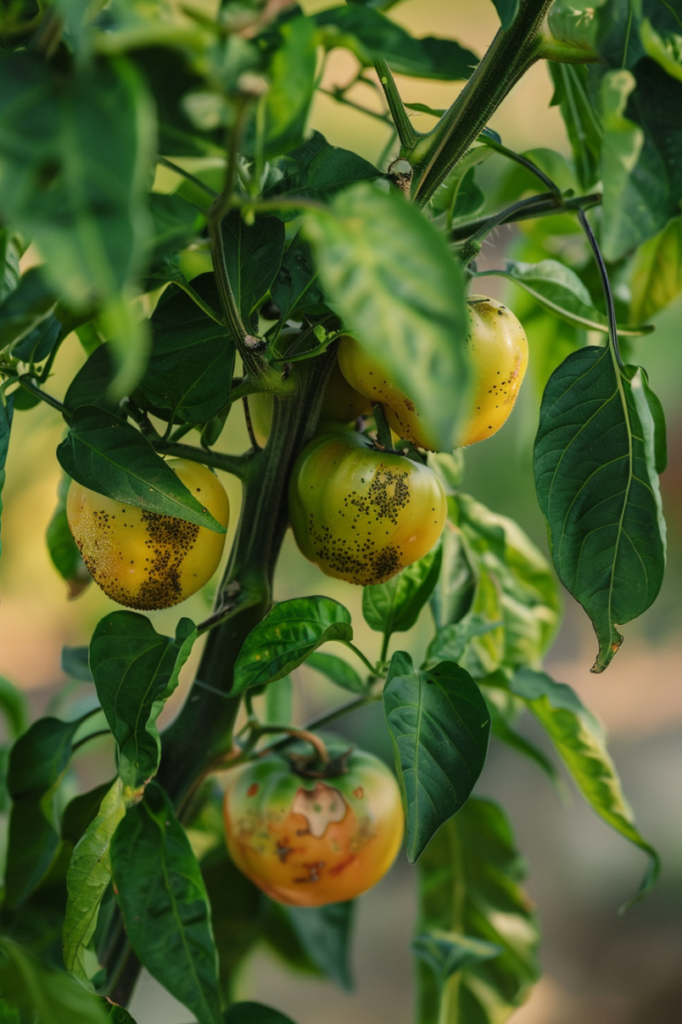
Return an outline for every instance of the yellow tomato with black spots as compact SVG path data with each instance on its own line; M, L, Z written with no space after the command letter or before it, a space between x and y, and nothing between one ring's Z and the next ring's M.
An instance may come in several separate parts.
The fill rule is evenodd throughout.
M107 595L120 604L140 610L152 610L173 606L195 593L209 580L217 568L223 551L225 535L171 516L158 514L102 495L72 480L67 496L66 508L68 523L86 566L96 582ZM212 471L203 465L177 458L167 463L191 492L223 527L227 527L229 519L229 501L223 486Z
M301 453L292 473L289 490L289 511L295 538L302 553L321 568L325 574L361 585L382 583L429 552L439 539L447 517L446 499L439 479L428 467L400 455L378 449L364 436L351 430L340 429L315 438Z
M392 865L402 842L404 818L398 785L391 771L376 756L354 750L345 760L343 773L327 778L308 778L294 770L285 755L272 754L235 771L224 798L225 841L236 866L272 899L288 905L311 907L352 899L378 882Z
M506 421L514 406L528 364L528 344L522 325L508 308L496 300L474 294L468 301L470 325L467 342L473 373L473 399L470 412L462 428L458 446L467 446L494 435ZM412 399L394 384L378 360L369 355L355 338L346 335L340 341L338 358L341 371L351 386L370 399L383 405L389 425L401 437L426 450L434 450L435 446Z

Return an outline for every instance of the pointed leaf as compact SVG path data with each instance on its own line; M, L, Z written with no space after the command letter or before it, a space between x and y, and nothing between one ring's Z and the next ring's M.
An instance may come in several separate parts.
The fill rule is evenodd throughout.
M257 318L258 308L267 295L278 272L284 251L285 239L285 226L278 217L257 217L252 225L246 224L239 210L232 210L225 219L222 227L227 270L239 310L247 331L257 329Z
M74 849L69 865L66 881L68 895L63 932L63 950L65 966L87 985L89 978L84 959L84 954L94 934L97 923L100 903L111 878L109 848L115 830L125 813L122 782L119 777L102 800L99 812L91 823Z
M239 1002L233 1004L225 1011L224 1024L295 1024L291 1019L278 1011L259 1003L251 1002Z
M242 647L235 665L233 686L230 692L233 696L252 686L257 686L282 678L299 665L322 644L331 640L351 640L353 636L350 614L339 602L326 597L309 597L278 603L251 632Z
M156 773L160 758L160 742L156 721L167 699L177 686L179 673L190 652L197 634L193 623L187 618L180 619L174 639L158 634L145 616L129 611L118 611L105 616L96 627L90 646L90 664L100 702L119 749L119 773L124 786L134 791Z
M317 652L308 656L305 662L306 666L320 673L337 685L351 692L358 693L364 693L367 689L366 685L355 669L345 661L333 655Z
M471 376L466 348L467 314L462 273L443 236L401 195L382 193L365 183L348 189L334 200L330 211L307 213L304 231L313 243L321 280L330 305L336 309L355 336L415 404L435 447L447 449L457 446L459 426L466 414Z
M414 626L423 607L429 600L438 580L442 555L439 544L426 556L409 566L386 583L363 588L363 615L369 627L388 636L395 632L408 630Z
M0 349L13 343L12 354L16 357L29 361L32 346L27 350L16 351L23 339L26 339L36 327L49 316L56 304L56 295L45 279L44 273L38 266L30 269L20 278L17 286L0 305Z
M539 502L550 531L553 561L560 579L591 617L599 642L599 653L592 671L604 671L623 640L615 625L626 623L649 608L661 587L665 558L665 533L655 461L655 424L644 393L642 372L630 367L627 373L616 369L609 350L591 346L571 354L549 380L542 403L534 456L536 485Z
M22 1021L37 1021L41 1024L106 1024L106 1014L100 1001L62 971L50 970L9 938L1 937L0 942L0 987L4 1000L20 1009Z
M525 999L540 973L537 958L538 930L530 902L520 885L526 873L523 862L515 847L510 826L502 810L493 802L472 798L458 814L443 826L424 852L418 866L420 898L417 935L451 933L463 944L473 941L496 945L501 951L498 956L471 962L449 978L441 988L431 966L418 964L418 997L417 1024L433 1024L441 1020L475 1021L479 1024L502 1024Z
M394 746L396 766L407 815L407 854L411 863L417 860L438 828L462 807L469 796L485 762L490 730L490 715L480 691L469 674L454 663L444 662L427 671L414 671L409 655L399 652L392 659L383 696L386 719Z
M140 432L111 414L85 405L74 413L68 437L58 446L57 455L63 470L84 486L110 497L162 515L169 515L221 533L227 532L196 499Z
M671 304L682 291L682 217L677 217L671 221L663 231L638 248L634 257L632 276L631 318L635 321L648 318Z
M285 912L302 946L312 961L321 971L323 975L335 981L339 986L347 991L351 991L353 987L350 958L350 945L354 920L355 906L354 900L317 907L286 907Z
M116 830L111 845L111 861L114 882L128 937L136 954L150 973L197 1017L199 1024L221 1024L217 980L217 957L212 934L208 901L200 869L183 828L177 821L170 800L156 783L152 782L147 786L143 801L129 809Z
M649 856L650 864L637 896L643 895L654 883L659 873L660 865L658 854L642 837L636 827L632 810L625 799L615 767L607 749L605 736L601 724L583 704L578 695L567 685L554 682L548 674L522 668L513 678L511 685L513 692L524 699L529 709L545 729L578 788L597 814L617 831Z
M280 28L281 42L273 56L268 70L271 83L265 98L265 121L262 146L267 157L285 152L301 142L315 88L316 58L316 32L312 19L305 17L297 17L284 23Z
M460 935L455 932L438 929L417 935L411 943L411 948L417 957L432 968L441 987L454 974L474 964L481 963L499 956L502 951L501 947L489 942Z

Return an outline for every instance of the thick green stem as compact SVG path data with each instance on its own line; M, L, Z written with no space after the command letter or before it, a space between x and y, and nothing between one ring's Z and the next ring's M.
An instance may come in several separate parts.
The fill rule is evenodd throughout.
M539 44L538 33L545 15L551 4L551 0L521 0L518 13L512 24L506 31L500 30L480 63L456 100L432 131L417 142L408 157L415 170L411 193L414 201L420 205L425 205L452 168L471 146L494 112L519 79L538 58Z

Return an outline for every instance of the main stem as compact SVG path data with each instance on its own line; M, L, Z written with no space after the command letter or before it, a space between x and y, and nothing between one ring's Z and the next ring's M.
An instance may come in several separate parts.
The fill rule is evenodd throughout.
M294 371L295 394L284 399L275 397L272 425L267 445L251 460L245 480L239 526L223 581L216 597L216 609L239 587L235 612L209 634L192 689L179 715L162 734L162 758L157 778L177 809L208 766L231 749L233 730L241 699L226 696L231 688L235 662L246 636L271 608L273 574L288 522L287 488L293 464L316 427L325 386L335 358L334 345L323 356L296 364ZM131 950L120 942L112 955L120 966L110 997L121 1006L129 1002L141 967Z

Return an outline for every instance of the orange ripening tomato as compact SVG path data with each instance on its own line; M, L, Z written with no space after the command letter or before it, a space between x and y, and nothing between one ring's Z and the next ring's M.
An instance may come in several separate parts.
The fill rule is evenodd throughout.
M68 524L85 564L98 586L112 599L127 607L144 610L166 608L181 602L201 588L211 577L217 568L224 548L225 535L171 516L158 514L102 495L72 480L67 496L66 508ZM227 527L229 519L229 502L224 488L213 472L204 465L178 458L167 463L194 496L198 498L221 525Z
M505 423L513 407L526 371L528 359L528 344L522 325L510 310L498 301L482 296L472 296L468 301L470 324L470 332L467 339L474 377L472 410L462 428L458 446L467 446L491 436ZM401 437L426 450L434 450L435 446L413 401L395 385L377 360L366 352L357 340L348 335L341 338L339 349L339 366L350 385L373 401L382 403L390 427Z
M236 866L271 898L287 905L310 907L352 899L378 882L392 865L402 842L404 818L399 789L393 774L379 759L365 752L353 751L346 760L346 773L315 780L296 773L287 757L275 753L235 771L223 801L227 847Z

